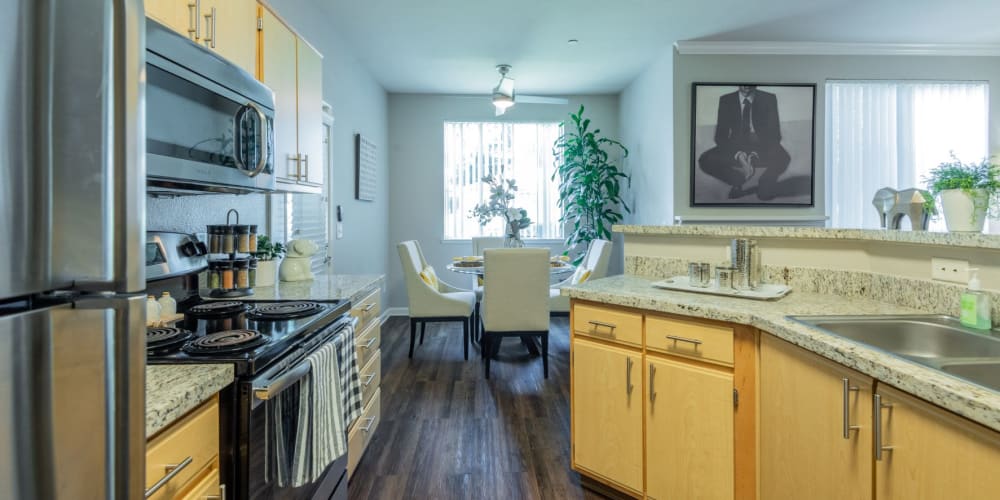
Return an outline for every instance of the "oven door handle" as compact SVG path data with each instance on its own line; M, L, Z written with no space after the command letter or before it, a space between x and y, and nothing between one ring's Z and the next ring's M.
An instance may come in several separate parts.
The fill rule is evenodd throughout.
M303 360L294 367L273 380L265 379L259 384L255 381L252 388L253 396L260 401L266 401L274 397L288 387L294 384L311 372L311 362L308 360Z

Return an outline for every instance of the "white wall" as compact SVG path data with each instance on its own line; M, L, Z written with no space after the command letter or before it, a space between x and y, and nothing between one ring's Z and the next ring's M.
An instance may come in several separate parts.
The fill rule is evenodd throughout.
M342 204L344 216L344 238L332 241L333 266L336 273L385 273L389 256L388 231L389 192L387 122L387 94L356 58L349 47L330 27L326 21L331 15L322 0L271 0L270 5L309 42L323 54L323 99L330 104L335 115L333 149L332 201L334 206ZM192 232L204 231L204 224L224 223L227 208L238 208L242 222L264 225L266 217L266 195L206 195L167 199L149 199L147 203L147 229ZM379 146L378 167L378 190L375 202L363 202L354 200L354 156L353 135L357 132L364 134Z
M937 80L967 80L988 81L991 87L990 120L990 149L993 154L1000 153L1000 57L892 56L786 56L764 55L674 55L673 59L674 183L674 214L680 216L731 216L736 210L740 215L761 217L798 215L821 217L825 215L825 82L830 79ZM689 199L691 164L691 95L693 82L731 82L816 83L815 150L815 206L803 208L748 208L690 207Z
M629 196L632 213L625 216L627 224L663 225L672 224L674 211L673 138L674 129L673 116L673 49L666 50L643 71L623 92L620 99L620 124L622 141L629 150L630 155L626 161L626 168L632 177L632 186Z
M495 117L489 98L482 96L461 96L390 94L389 99L389 138L390 168L393 174L390 183L390 211L389 237L392 246L387 284L390 307L407 307L407 296L395 244L412 239L418 240L428 261L445 281L466 288L471 278L444 271L453 256L467 255L472 251L469 240L444 242L443 203L444 198L443 159L443 122L448 121L564 121L584 103L585 113L607 138L618 137L618 96L570 96L568 105L519 104L500 117ZM545 243L554 253L564 251L561 243Z

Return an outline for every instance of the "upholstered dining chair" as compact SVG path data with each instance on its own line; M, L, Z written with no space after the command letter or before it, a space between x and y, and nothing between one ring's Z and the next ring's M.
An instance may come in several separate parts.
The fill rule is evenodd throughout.
M484 251L484 291L480 314L483 329L481 343L481 348L485 354L485 377L489 379L494 344L507 337L518 337L524 340L540 339L544 376L548 379L548 357L549 323L548 297L549 281L549 250L536 248L512 248L508 249L488 249Z
M461 321L463 326L464 358L468 361L470 333L473 312L476 302L476 296L473 292L455 287L438 279L432 267L427 264L417 241L411 240L400 243L397 247L404 273L409 305L410 327L410 335L409 358L413 357L417 324L421 327L420 341L422 345L426 323Z
M568 278L554 285L550 289L549 302L550 310L553 315L564 315L569 313L569 297L560 296L560 287L579 284L586 281L606 277L608 269L612 247L612 241L596 239L590 242L586 254L575 272Z
M503 248L504 237L471 237L472 251L472 255L477 256L482 256L485 249ZM476 306L476 312L474 315L474 329L473 333L474 337L478 339L479 331L479 322L477 318L483 293L483 276L472 276L472 289L476 296L477 301Z

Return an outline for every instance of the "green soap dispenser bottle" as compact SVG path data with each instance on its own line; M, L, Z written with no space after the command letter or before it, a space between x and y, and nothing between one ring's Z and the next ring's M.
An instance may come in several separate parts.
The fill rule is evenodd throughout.
M961 324L967 327L983 330L988 330L992 328L990 296L981 290L981 284L977 274L978 269L969 269L974 272L972 277L969 281L967 290L962 293L960 301L960 320Z

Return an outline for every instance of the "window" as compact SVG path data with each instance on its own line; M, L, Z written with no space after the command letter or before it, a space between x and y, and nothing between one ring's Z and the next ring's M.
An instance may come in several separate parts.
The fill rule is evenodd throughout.
M827 104L827 164L829 168L831 222L836 227L879 228L879 220L870 202L875 191L883 187L902 189L913 187L926 188L923 178L930 170L949 158L952 152L963 161L976 161L988 156L989 86L982 82L897 82L875 81L831 81L826 84ZM931 221L931 230L945 229L942 221Z
M271 225L274 241L284 244L295 239L306 239L311 240L317 245L318 249L311 259L311 268L314 273L323 273L328 271L327 267L330 262L330 245L328 233L328 224L329 200L325 194L288 193L290 194L270 194L270 207Z
M555 168L552 147L562 128L556 123L445 122L444 127L444 239L466 239L477 236L503 236L503 222L498 217L485 227L480 227L478 221L469 217L472 209L489 198L489 193L481 178L487 174L499 175L515 180L518 188L513 205L526 210L533 223L522 232L522 238L561 239L563 233L559 218L561 213L558 204L558 183L551 178Z

